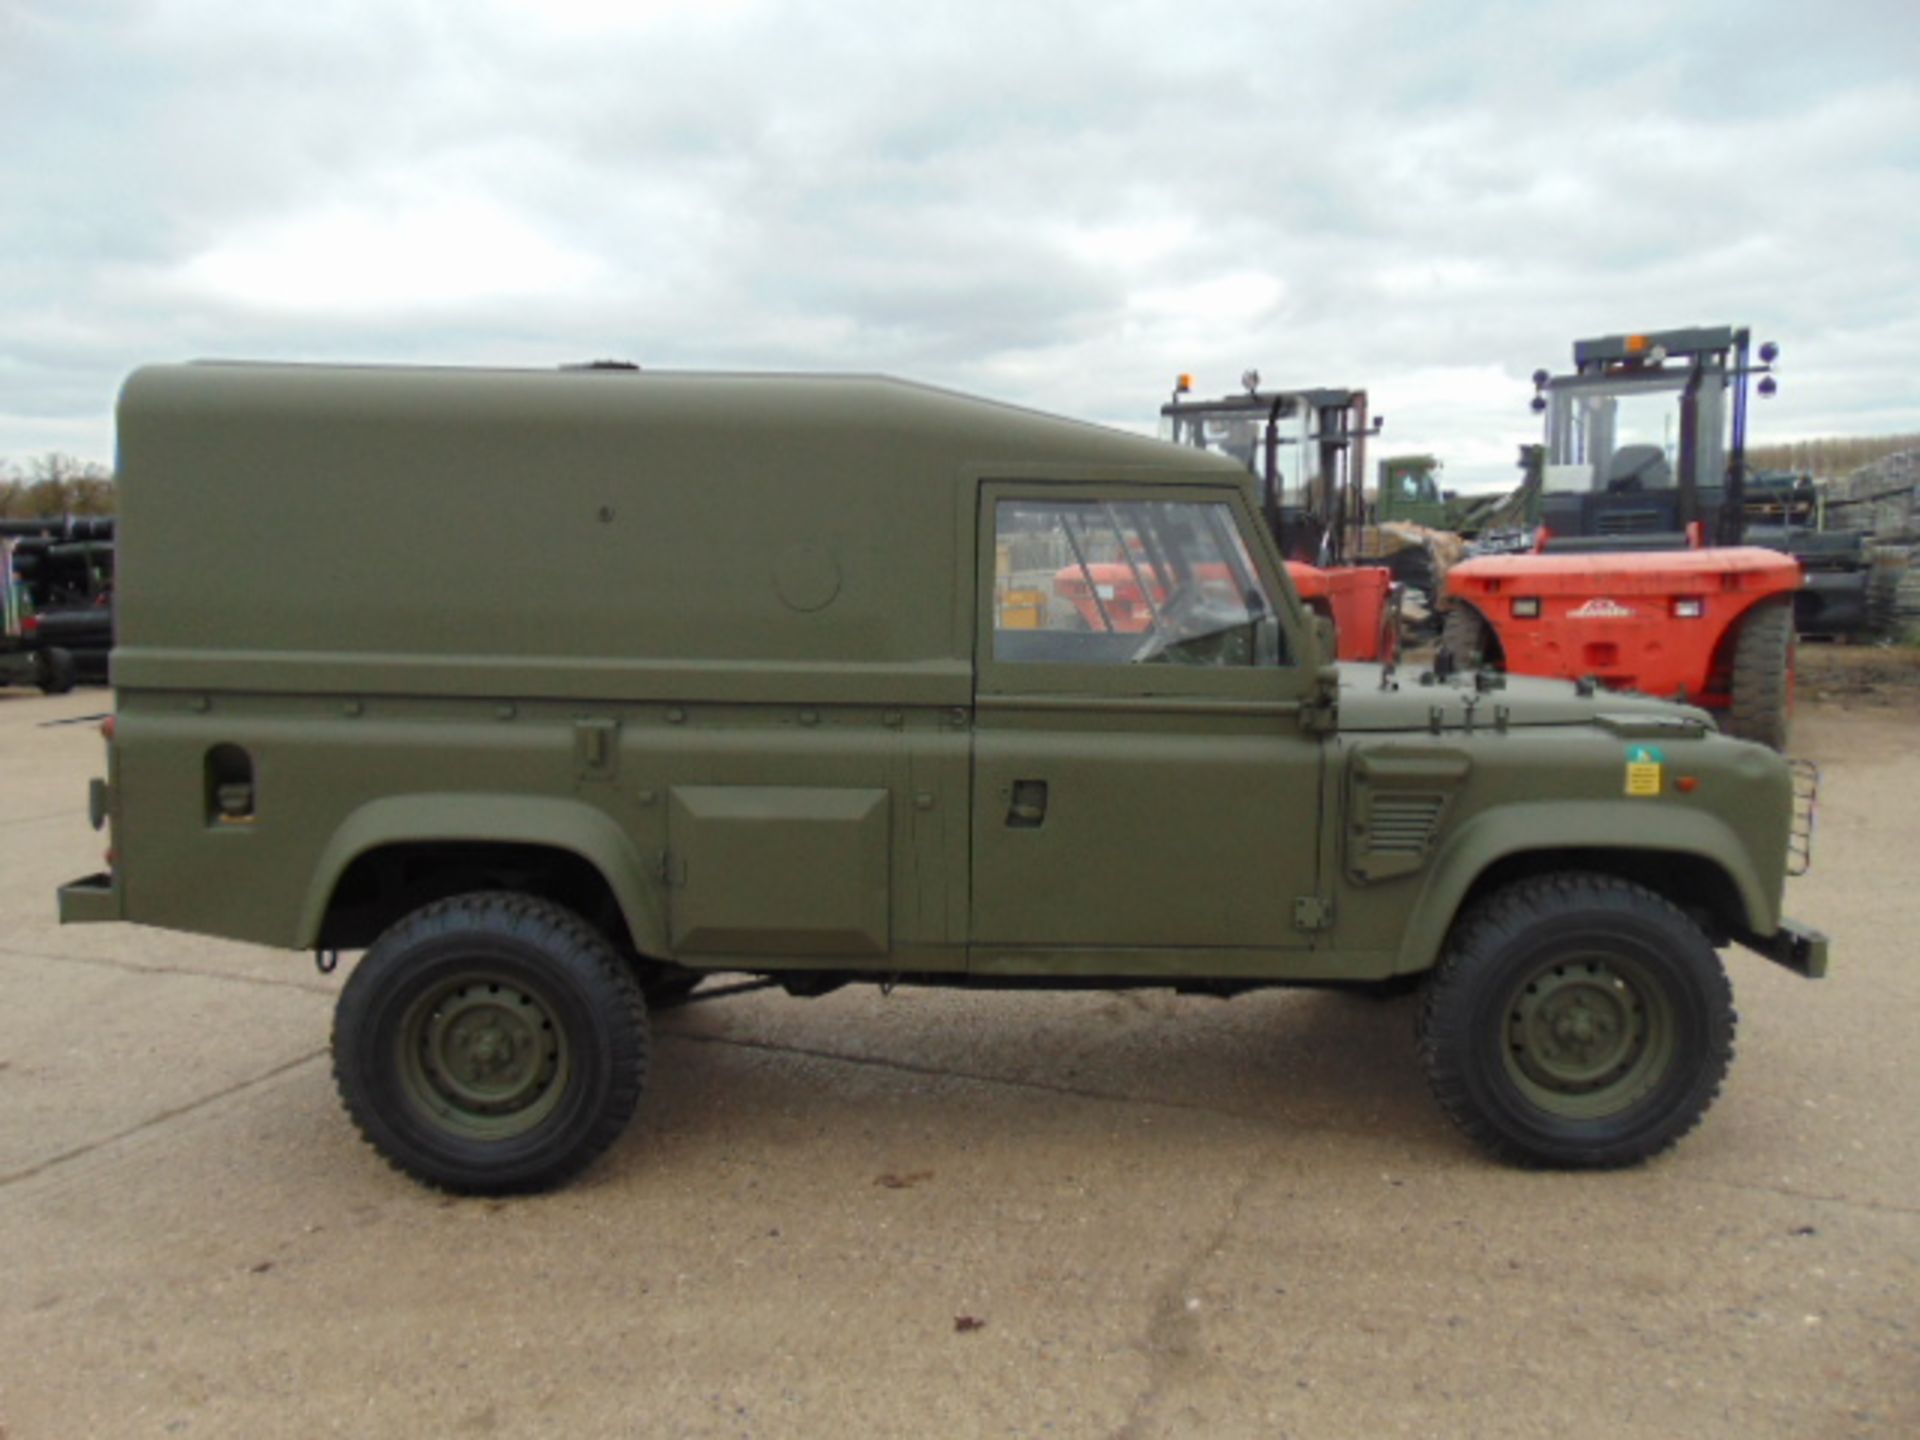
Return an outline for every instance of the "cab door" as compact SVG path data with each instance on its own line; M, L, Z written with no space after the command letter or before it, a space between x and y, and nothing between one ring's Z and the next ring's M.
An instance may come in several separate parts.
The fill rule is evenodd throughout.
M1243 492L1231 486L986 482L980 490L971 891L971 964L975 970L1218 975L1272 973L1277 957L1310 946L1318 891L1321 741L1303 725L1310 678L1284 637L1303 628Z

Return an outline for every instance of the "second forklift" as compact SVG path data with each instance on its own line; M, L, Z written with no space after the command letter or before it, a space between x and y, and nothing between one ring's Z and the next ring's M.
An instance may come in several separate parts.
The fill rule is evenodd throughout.
M1793 597L1804 581L1801 566L1785 553L1743 544L1748 378L1759 375L1759 393L1772 394L1777 347L1768 342L1752 352L1745 327L1690 327L1577 341L1572 374L1535 373L1533 409L1546 415L1539 533L1531 553L1484 556L1455 565L1447 576L1448 611L1441 645L1453 664L1573 679L1680 700L1714 711L1723 731L1779 749L1786 747L1792 698L1794 654Z

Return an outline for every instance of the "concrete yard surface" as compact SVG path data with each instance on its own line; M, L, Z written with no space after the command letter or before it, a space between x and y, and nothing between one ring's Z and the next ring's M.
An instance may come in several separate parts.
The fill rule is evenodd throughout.
M1041 995L849 990L811 1002L758 993L657 1016L652 1083L634 1127L601 1163L561 1193L514 1201L449 1199L404 1180L363 1145L336 1102L325 1049L339 976L320 977L309 958L121 926L59 928L54 886L100 866L83 790L102 753L92 724L56 724L108 708L107 691L52 698L0 690L0 1436L805 1436L1906 1437L1920 1434L1920 1089L1912 1018L1920 1001L1920 753L1914 708L1848 694L1803 706L1796 745L1825 775L1814 872L1790 885L1789 912L1833 935L1833 975L1811 984L1740 950L1726 953L1741 1015L1737 1058L1718 1104L1678 1149L1638 1170L1592 1175L1517 1172L1481 1158L1430 1101L1411 1050L1412 1001L1275 991L1225 1002L1153 992Z

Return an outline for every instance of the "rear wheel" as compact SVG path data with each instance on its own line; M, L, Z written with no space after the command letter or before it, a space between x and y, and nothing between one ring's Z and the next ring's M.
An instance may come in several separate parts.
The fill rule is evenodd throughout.
M56 695L71 692L76 682L76 667L72 654L63 648L51 647L36 652L36 684L46 695Z
M1716 1095L1732 1056L1735 1021L1726 975L1704 933L1668 901L1642 888L1601 874L1567 873L1521 882L1480 903L1458 926L1426 990L1420 1025L1420 1053L1433 1093L1452 1119L1473 1139L1497 1157L1518 1163L1573 1168L1604 1168L1636 1163L1669 1147L1696 1124Z
M363 1135L391 1164L426 1184L462 1193L500 1193L544 1189L576 1174L613 1142L633 1114L644 1079L648 1047L645 1006L635 976L602 937L572 912L540 899L485 891L444 900L412 913L381 936L349 977L338 1004L333 1040L334 1072L342 1100Z
M1791 597L1779 596L1760 602L1741 619L1734 643L1730 682L1730 704L1724 728L1730 734L1783 751L1788 741L1793 693L1795 645Z
M1457 601L1446 611L1439 647L1451 655L1454 666L1461 670L1474 670L1484 664L1497 663L1496 643L1490 626L1478 610L1466 602Z

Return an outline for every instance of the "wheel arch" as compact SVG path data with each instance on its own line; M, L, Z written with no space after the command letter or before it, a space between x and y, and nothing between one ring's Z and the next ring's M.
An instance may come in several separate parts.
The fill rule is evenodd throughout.
M1718 818L1695 812L1663 815L1661 845L1648 847L1644 813L1602 803L1557 806L1549 827L1532 815L1531 833L1517 834L1510 806L1484 824L1466 826L1436 863L1403 936L1395 973L1419 972L1437 963L1452 925L1479 899L1517 881L1556 871L1584 871L1626 879L1666 898L1697 921L1718 945L1737 930L1768 935L1777 927L1778 896L1766 888L1738 836Z
M296 943L303 948L361 948L401 914L461 890L505 884L563 905L609 931L610 938L645 953L664 954L666 927L658 880L629 836L606 814L578 801L488 794L444 793L388 797L359 806L335 831L321 853L301 911Z

